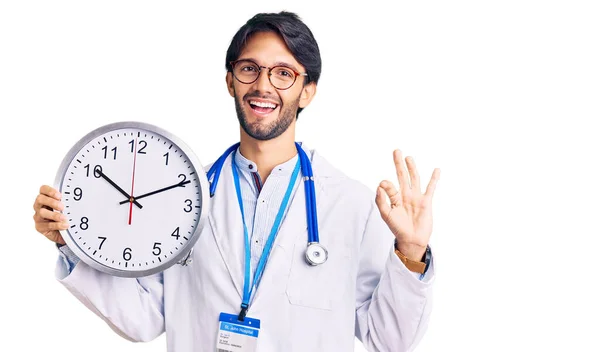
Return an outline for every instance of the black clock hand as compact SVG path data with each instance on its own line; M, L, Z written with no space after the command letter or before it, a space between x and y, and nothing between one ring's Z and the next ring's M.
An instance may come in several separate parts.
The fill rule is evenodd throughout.
M121 193L129 199L125 202L125 203L129 202L133 199L133 203L141 209L142 207L143 206L134 199L126 192L101 171L99 170L94 170L94 173L96 173L106 180L106 181L119 191ZM120 204L124 204L124 203L120 203Z
M139 199L165 191L171 189L178 187L183 187L192 181L188 180L187 181L183 181L173 185L157 190L138 196L132 198L136 199ZM126 201L122 201L118 204L124 204L129 202L129 200L124 200ZM126 196L129 197L129 195Z

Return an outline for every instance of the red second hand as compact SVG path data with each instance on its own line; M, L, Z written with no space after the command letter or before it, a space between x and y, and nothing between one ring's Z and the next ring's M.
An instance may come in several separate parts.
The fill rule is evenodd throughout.
M135 141L134 154L133 172L132 177L132 185L130 197L129 222L127 223L131 226L132 217L133 201L133 197L135 174L136 163L137 149L137 137Z

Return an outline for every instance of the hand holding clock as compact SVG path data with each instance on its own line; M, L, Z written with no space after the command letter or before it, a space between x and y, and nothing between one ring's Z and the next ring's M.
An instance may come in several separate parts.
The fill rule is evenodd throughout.
M66 230L69 226L67 221L67 217L59 212L55 212L54 210L62 211L64 209L64 205L61 201L62 194L55 189L44 184L40 189L39 194L36 198L33 207L35 212L33 216L36 230L47 238L53 242L64 245L65 242L59 231L62 230Z
M42 186L34 204L34 219L36 230L55 243L68 245L72 253L92 268L115 276L130 277L145 276L159 272L176 263L194 246L207 215L204 209L208 209L208 182L203 172L204 168L189 148L175 136L155 126L139 122L126 121L102 126L87 134L77 142L65 156L58 170L54 186ZM158 194L157 199L146 198ZM122 204L130 204L123 210Z

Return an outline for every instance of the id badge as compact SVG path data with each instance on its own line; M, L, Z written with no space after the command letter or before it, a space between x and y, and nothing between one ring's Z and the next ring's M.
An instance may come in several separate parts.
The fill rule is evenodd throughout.
M216 350L218 352L252 352L256 351L257 341L260 328L260 320L246 317L243 322L240 322L237 315L235 315L224 313L220 313L219 322L219 327Z

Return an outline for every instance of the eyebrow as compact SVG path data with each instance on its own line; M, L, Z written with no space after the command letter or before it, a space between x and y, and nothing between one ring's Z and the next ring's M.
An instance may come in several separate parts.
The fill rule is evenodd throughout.
M273 67L277 66L281 66L289 68L297 72L300 72L299 68L298 70L294 65L284 62L280 61L276 61L272 66ZM241 58L237 60L246 60L251 61L259 65L261 65L255 59L251 58Z
M280 66L287 67L294 70L294 71L299 72L301 72L295 66L284 62L277 62L272 66Z

